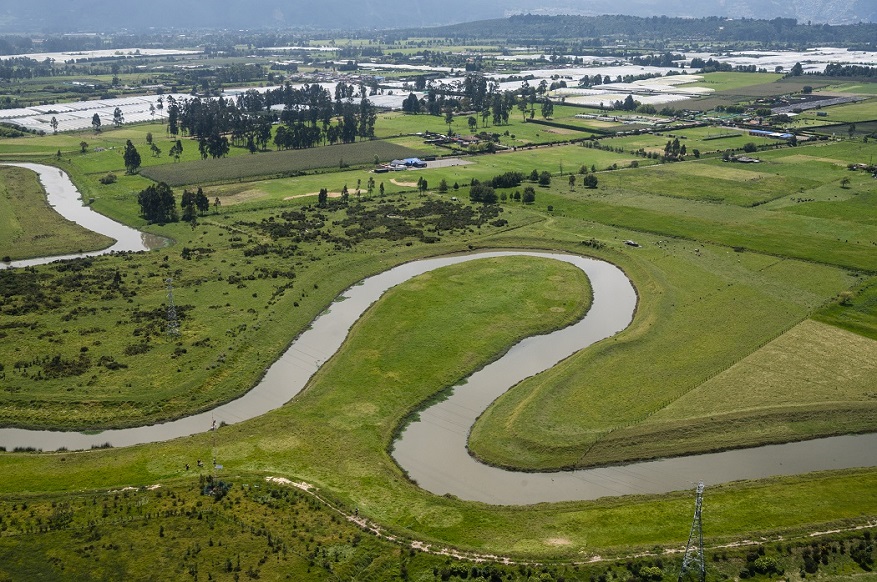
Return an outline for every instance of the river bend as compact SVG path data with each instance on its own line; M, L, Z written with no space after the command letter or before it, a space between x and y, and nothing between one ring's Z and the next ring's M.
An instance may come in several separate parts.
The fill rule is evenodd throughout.
M415 276L445 266L481 258L523 255L563 260L580 268L588 275L593 291L593 306L581 321L546 335L529 337L516 344L502 357L469 377L448 399L421 412L419 420L407 427L393 447L393 459L422 487L434 493L494 504L528 504L589 499L629 494L653 494L685 489L701 479L710 484L824 470L877 465L877 434L837 437L577 471L545 473L516 472L481 464L468 454L466 444L470 427L491 402L521 380L548 369L574 353L623 330L631 322L636 305L636 293L624 273L613 265L599 260L557 253L518 251L491 251L464 255L447 256L406 263L369 278L345 291L326 313L321 314L268 369L262 380L244 396L209 411L166 423L90 434L8 428L0 430L0 445L9 450L19 447L33 447L45 450L84 449L109 443L115 447L164 441L210 430L213 422L230 424L252 419L284 405L304 388L317 369L340 348L350 329L363 312L391 288ZM123 250L144 250L151 246L138 231L116 223L80 204L78 192L65 174L56 168L34 164L15 164L38 172L53 205L66 217L120 242L100 252L13 262L12 267ZM66 213L74 207L85 208L86 212Z

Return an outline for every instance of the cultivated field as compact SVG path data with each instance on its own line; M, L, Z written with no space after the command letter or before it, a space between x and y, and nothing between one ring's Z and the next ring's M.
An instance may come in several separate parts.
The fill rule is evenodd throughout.
M302 171L333 167L343 168L349 165L375 164L375 160L385 163L395 159L417 156L417 152L383 141L372 141L300 150L290 150L264 153L247 157L240 156L227 159L207 160L151 167L142 171L145 177L174 186L190 184L220 182L267 176L286 176Z

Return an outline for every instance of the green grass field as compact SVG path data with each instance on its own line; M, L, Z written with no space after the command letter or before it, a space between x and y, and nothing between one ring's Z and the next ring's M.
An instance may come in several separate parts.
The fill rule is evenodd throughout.
M845 169L848 163L868 163L876 144L861 141L827 142L759 151L760 164L743 166L712 159L650 166L630 150L664 147L667 135L600 140L624 153L563 145L470 157L468 165L374 176L386 195L366 195L368 172L324 165L325 172L275 180L231 181L204 189L223 204L191 225L149 226L176 243L160 251L2 275L0 420L7 425L79 427L134 424L209 407L245 391L284 347L349 284L407 260L471 248L542 248L597 255L623 267L640 294L637 315L630 329L513 388L472 430L472 450L495 463L529 467L582 465L875 429L877 418L868 385L874 356L877 225L872 210L873 178ZM470 264L423 277L393 290L356 325L347 343L298 398L263 417L219 429L215 451L227 477L238 483L275 475L315 484L340 507L355 508L396 535L473 550L550 560L586 560L596 554L627 554L685 543L692 504L689 493L524 507L493 507L427 494L406 478L386 452L399 423L426 401L505 350L515 338L565 323L586 308L573 300L586 288L581 276L545 261L507 260ZM863 469L710 487L708 543L717 545L757 537L788 539L874 521L877 472ZM41 509L32 517L0 508L5 525L47 519L49 505L65 492L180 482L193 459L213 457L211 434L146 446L79 453L0 453L1 502L32 494ZM63 167L99 211L141 228L135 193L151 182L144 175L124 176L120 149L129 138L140 147L150 130L165 152L170 142L157 123L103 132L2 140L0 159L49 160L61 148ZM535 204L505 203L501 214L482 219L464 209L470 180L535 169L552 173L551 186L537 187ZM250 539L227 528L220 535L265 572L318 577L320 559L268 568ZM54 571L26 565L68 538L26 536L6 554L16 561L9 577ZM393 115L378 124L393 143L429 152L409 131L442 118ZM204 547L204 561L172 551L156 571L184 575L195 562L203 575L227 556ZM164 277L173 276L183 335L177 343L163 335ZM705 139L720 127L678 131L689 150L724 150L741 138ZM512 116L504 143L539 141L545 129ZM202 528L175 514L165 527L186 551ZM311 194L323 187L337 193L347 184L351 201L318 209ZM568 187L567 175L583 165L597 169L598 188ZM144 158L144 171L183 172L164 155ZM241 499L229 516L259 519L258 499ZM233 149L233 156L213 166L251 163L266 156ZM435 562L410 556L423 579L434 579ZM58 557L71 563L71 579L86 565L68 552ZM464 186L440 196L435 191L441 179ZM184 160L197 161L197 146L184 140ZM296 519L283 507L263 519ZM105 187L97 179L112 170L119 182ZM131 550L132 559L156 555L156 548ZM87 556L109 561L110 550L100 547ZM415 192L418 177L428 180L427 194ZM839 566L831 575L852 575L858 570ZM191 187L211 177L185 177ZM126 561L129 578L143 571ZM277 533L288 523L259 526ZM395 550L373 546L374 556ZM724 574L739 576L742 563Z
M582 352L543 374L527 380L499 399L481 418L471 433L470 447L478 456L495 464L536 469L596 465L624 460L601 448L601 441L640 424L803 319L827 297L846 289L856 280L840 270L745 253L729 253L720 247L698 247L682 241L656 242L654 237L636 239L647 247L636 251L636 261L648 266L650 276L663 282L660 292L642 292L636 324L620 335ZM634 362L649 362L646 373L617 374L616 370L644 369ZM649 457L649 453L624 450L632 458ZM860 421L864 427L873 426L874 419L866 415ZM712 440L703 439L698 450L710 449ZM558 229L562 223L571 231L573 223L557 221ZM639 282L647 290L658 283ZM849 400L840 398L837 405L847 405Z
M864 120L872 120L877 119L877 99L872 98L856 103L851 103L835 106L821 110L828 113L828 117L818 117L816 110L811 110L802 115L806 118L810 118L832 123L839 122L854 122Z

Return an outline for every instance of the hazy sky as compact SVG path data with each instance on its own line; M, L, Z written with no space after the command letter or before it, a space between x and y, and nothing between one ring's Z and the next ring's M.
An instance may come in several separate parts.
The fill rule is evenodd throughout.
M503 17L513 13L617 14L687 16L720 16L765 18L790 17L805 21L838 23L877 20L877 0L715 0L711 2L692 2L688 0L331 0L321 2L290 0L155 0L140 2L121 2L117 0L6 0L0 4L0 32L56 32L142 30L152 27L203 28L273 28L308 27L331 28L408 28Z

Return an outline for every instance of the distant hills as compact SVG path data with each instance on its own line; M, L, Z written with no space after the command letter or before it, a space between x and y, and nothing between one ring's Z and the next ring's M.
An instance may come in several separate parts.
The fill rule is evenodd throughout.
M877 22L877 2L873 0L716 0L702 3L684 0L408 0L393 2L386 0L331 0L324 2L293 0L154 0L147 2L122 2L114 0L17 0L0 4L0 33L43 32L55 33L76 32L111 32L120 31L143 32L151 29L200 29L204 28L243 29L309 28L314 29L358 29L416 28L507 17L514 14L572 14L579 15L624 14L639 16L722 17L770 19L778 17L796 19L801 23L848 24L858 22Z

